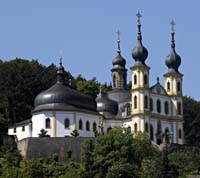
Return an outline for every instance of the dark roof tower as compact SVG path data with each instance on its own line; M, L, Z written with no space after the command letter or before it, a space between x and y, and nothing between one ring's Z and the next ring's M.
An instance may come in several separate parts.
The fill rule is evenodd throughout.
M176 53L175 46L175 42L174 38L175 34L175 30L174 28L175 24L173 20L172 19L171 26L172 26L171 29L171 49L170 53L166 58L165 62L168 68L168 73L179 73L178 69L181 63L181 57Z
M113 65L113 69L111 70L116 69L122 69L126 70L125 65L126 65L126 61L122 56L121 54L120 41L121 43L120 38L120 33L118 30L117 34L118 34L117 44L118 42L117 56L113 59L112 63Z
M127 78L127 70L125 66L126 64L126 60L122 57L121 53L120 44L120 33L118 30L117 34L118 34L117 44L118 42L117 56L113 59L112 64L113 64L113 68L111 69L112 75L112 88L115 89L124 89L126 88Z
M60 54L60 63L58 64L60 64L57 70L57 83L65 84L65 80L64 67L62 65L62 57Z
M146 58L147 60L148 54L148 50L143 46L142 41L141 26L141 21L140 19L142 16L139 11L136 15L138 18L137 22L138 32L137 40L138 40L136 47L132 50L132 56L136 63L134 64L137 65L146 65L145 62Z

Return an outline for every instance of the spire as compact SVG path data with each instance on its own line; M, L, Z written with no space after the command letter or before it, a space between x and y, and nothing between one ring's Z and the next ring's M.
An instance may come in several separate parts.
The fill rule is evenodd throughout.
M175 32L175 23L173 19L171 22L171 46L174 50L175 46L175 42L174 38Z
M120 31L119 30L117 31L118 39L117 37L118 48L117 52L120 53L121 52L120 45Z
M175 38L174 40L175 32L175 23L173 19L171 22L171 49L170 53L166 58L165 62L168 68L168 73L179 73L178 69L181 63L181 57L176 53L175 46Z
M148 56L148 50L143 46L142 41L141 26L141 18L142 16L139 11L136 15L137 16L137 20L138 34L137 38L138 42L136 46L133 50L132 52L132 56L136 62L136 65L146 65L145 62L145 61Z
M65 83L64 68L62 65L62 51L60 51L59 60L59 64L60 64L57 70L57 83L65 84L63 83Z
M138 33L138 37L137 38L139 42L140 40L140 43L142 39L141 30L141 18L142 16L138 10L138 13L136 15L138 19L137 20Z

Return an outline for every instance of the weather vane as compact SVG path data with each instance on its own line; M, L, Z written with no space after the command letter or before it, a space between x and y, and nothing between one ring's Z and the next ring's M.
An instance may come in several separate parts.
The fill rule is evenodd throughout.
M174 33L175 33L175 25L176 25L173 19L171 22L171 32Z
M62 66L62 50L60 48L59 55L60 63Z
M141 25L141 20L140 19L142 16L138 10L138 13L136 15L138 18L137 23L138 21L138 25Z
M117 38L118 45L118 52L120 52L120 31L119 30L117 31L118 39Z

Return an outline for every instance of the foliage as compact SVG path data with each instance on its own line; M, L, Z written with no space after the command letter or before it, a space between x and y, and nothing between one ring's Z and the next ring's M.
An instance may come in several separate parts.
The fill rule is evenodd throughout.
M179 178L185 178L189 175L196 175L200 173L200 149L194 148L190 148L185 147L187 148L178 149L171 152L168 157L169 157L169 160L172 166L176 168L177 172L178 172Z
M184 128L185 140L187 144L198 145L200 142L200 102L199 102L195 100L190 97L183 97L183 106L184 124Z
M41 129L39 135L38 133L39 137L50 137L50 135L48 135L46 130L45 129Z
M93 157L92 153L93 155L94 145L93 140L89 139L87 139L86 141L85 139L83 146L82 144L81 155L81 159L82 163L81 168L81 177L84 178L93 178L95 174L94 169L94 164Z
M43 166L42 164L35 160L32 160L28 161L22 161L22 163L20 164L22 164L20 172L19 178L42 178L44 177Z
M71 132L71 136L74 137L78 137L79 135L79 133L77 129L75 129Z
M7 137L9 138L4 139L3 145L0 150L0 166L1 166L3 171L7 169L7 168L9 169L11 167L19 167L19 164L22 159L22 156L21 156L19 151L17 150L17 146L13 138Z

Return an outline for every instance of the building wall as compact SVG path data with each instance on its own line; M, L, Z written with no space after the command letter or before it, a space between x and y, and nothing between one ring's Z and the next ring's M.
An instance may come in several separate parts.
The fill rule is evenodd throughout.
M29 124L25 125L24 126L24 132L22 129L23 126L21 126L10 128L8 130L8 135L16 135L18 140L19 140L30 137L32 136L31 129L31 125ZM16 132L14 132L14 129L16 129Z

